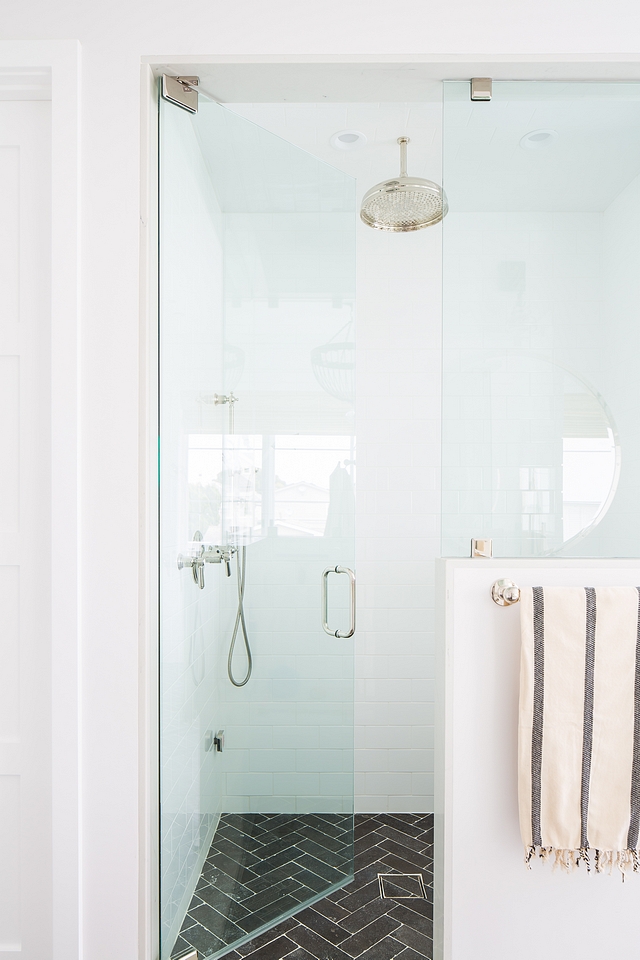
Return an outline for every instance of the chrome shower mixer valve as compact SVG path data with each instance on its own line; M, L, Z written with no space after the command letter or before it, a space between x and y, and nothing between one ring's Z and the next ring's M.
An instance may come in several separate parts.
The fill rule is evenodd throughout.
M232 546L209 545L202 542L202 535L200 531L195 531L188 554L179 554L177 560L178 569L191 568L194 581L200 589L204 589L205 582L204 577L204 563L225 563L227 577L231 577L231 561L238 548Z
M238 548L231 546L221 546L216 545L205 547L203 557L205 563L225 563L226 567L226 573L227 577L231 577L231 561Z

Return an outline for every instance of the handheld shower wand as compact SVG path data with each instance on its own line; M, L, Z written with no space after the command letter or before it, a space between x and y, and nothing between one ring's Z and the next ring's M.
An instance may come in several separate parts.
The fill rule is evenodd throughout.
M244 610L244 596L246 577L246 546L242 545L236 552L236 565L238 596L238 608L228 656L228 676L232 684L237 687L243 687L249 680L252 673L252 654L246 624ZM245 676L242 680L236 680L233 671L233 658L238 632L241 627L247 658L247 668ZM242 560L240 560L240 549L242 553Z

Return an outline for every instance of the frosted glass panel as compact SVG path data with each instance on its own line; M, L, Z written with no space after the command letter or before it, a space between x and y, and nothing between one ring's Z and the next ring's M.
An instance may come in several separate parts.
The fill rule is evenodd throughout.
M160 466L161 880L162 960L196 947L202 957L218 957L311 901L346 883L353 873L353 642L323 632L320 583L324 568L354 567L355 401L355 188L349 177L220 106L203 100L195 117L161 100L160 335ZM347 577L333 575L329 595L330 625L344 631L351 617ZM245 622L253 669L245 684L249 662L241 623Z
M444 183L451 209L444 223L444 348L442 554L467 557L471 538L492 538L494 556L637 556L640 528L636 491L640 482L640 424L636 415L640 394L636 371L640 360L640 232L640 84L554 83L494 82L492 102L470 102L468 83L446 82L444 97Z

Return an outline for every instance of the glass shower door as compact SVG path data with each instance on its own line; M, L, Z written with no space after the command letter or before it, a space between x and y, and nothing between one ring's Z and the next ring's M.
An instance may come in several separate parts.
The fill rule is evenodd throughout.
M355 401L355 192L353 179L202 96L197 115L160 100L160 455L160 844L161 960L197 949L199 957L217 957L349 880L353 871L353 692Z
M451 209L443 225L443 486L442 526L443 556L468 556L471 538L492 538L494 556L521 557L565 556L636 557L640 535L637 493L640 476L638 423L640 338L639 235L636 227L640 213L640 83L495 81L491 102L471 102L468 82L445 82L443 178Z

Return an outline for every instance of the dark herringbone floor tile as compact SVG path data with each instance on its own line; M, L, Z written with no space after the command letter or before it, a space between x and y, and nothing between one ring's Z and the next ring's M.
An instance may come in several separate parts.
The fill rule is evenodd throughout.
M391 814L363 815L353 819L344 815L249 815L235 814L222 817L172 956L196 946L201 957L224 956L224 960L429 960L432 956L433 815ZM355 835L355 873L350 882L307 908L304 904L346 876ZM295 908L300 903L299 912L234 950L233 943ZM388 874L382 897L378 876Z

